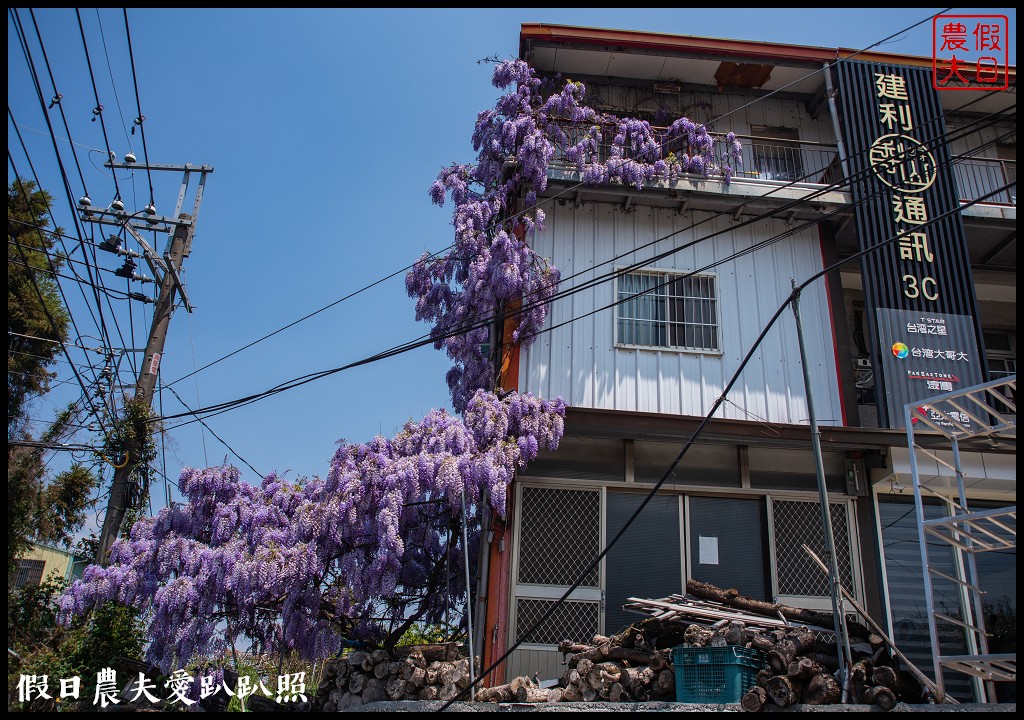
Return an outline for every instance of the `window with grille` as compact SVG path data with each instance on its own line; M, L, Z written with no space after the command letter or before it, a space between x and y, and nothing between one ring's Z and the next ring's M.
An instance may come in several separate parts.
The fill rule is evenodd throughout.
M600 553L600 493L596 491L533 487L523 487L519 546L518 583L554 586L571 586ZM599 587L599 572L596 566L587 575L582 585L588 587Z
M804 550L802 545L807 544L823 561L828 562L828 554L825 548L821 511L818 502L779 500L771 501L777 595L826 598L830 595L827 577ZM844 587L856 594L850 532L850 523L846 503L830 503L829 508L840 579Z
M698 275L685 275L663 272L626 273L618 278L616 314L617 340L618 344L716 352L721 350L719 328L719 312L717 296L717 276L708 274Z
M43 571L45 566L45 561L39 560L30 560L22 559L18 561L17 574L15 580L15 586L20 587L28 585L38 585L41 583Z
M599 604L595 602L585 602L567 601L558 606L556 610L534 630L530 632L533 627L556 602L555 600L519 598L517 602L516 640L532 644L556 645L567 638L582 642L587 641L599 632Z

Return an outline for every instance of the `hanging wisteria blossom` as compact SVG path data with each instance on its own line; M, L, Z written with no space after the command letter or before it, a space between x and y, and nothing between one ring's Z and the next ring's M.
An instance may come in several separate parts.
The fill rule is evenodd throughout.
M165 670L200 660L221 658L233 641L243 640L264 651L296 651L305 658L322 658L337 652L342 638L359 637L392 646L413 622L438 623L464 596L461 494L472 508L486 495L495 512L504 513L507 487L516 469L535 458L540 449L555 450L563 432L565 405L560 399L548 403L529 394L512 394L502 399L480 390L470 400L463 420L437 409L391 438L377 437L365 445L341 444L325 478L293 483L271 474L258 485L246 484L235 467L183 470L179 483L187 501L134 524L129 539L114 543L109 567L90 566L60 600L65 620L110 600L137 608L149 622L149 659ZM478 547L478 525L470 518L470 551Z
M719 163L714 157L714 140L706 127L681 117L659 134L645 121L599 113L583 103L587 90L582 82L564 81L559 89L542 79L524 61L506 61L496 65L492 84L505 91L493 109L479 113L472 139L478 159L474 165L456 164L442 170L430 188L431 199L440 206L449 194L454 204L455 244L446 255L424 255L406 277L407 293L416 299L417 318L431 323L436 348L444 348L454 363L447 377L455 409L461 411L477 389L496 389L490 327L517 302L522 301L512 341L528 346L541 329L560 279L558 270L530 248L531 233L543 230L544 214L535 201L547 187L549 166L556 156L575 165L584 184L617 182L640 189L655 180L673 182L683 176L704 178L718 174L728 183L740 157L740 145L731 132L727 139L727 151Z

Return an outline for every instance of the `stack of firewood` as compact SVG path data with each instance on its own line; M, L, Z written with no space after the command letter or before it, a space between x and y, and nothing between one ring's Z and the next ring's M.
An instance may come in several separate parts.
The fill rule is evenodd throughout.
M590 645L563 641L559 646L559 651L569 656L567 663L568 668L561 679L563 701L587 701L635 702L653 700L670 700L674 699L675 677L670 661L669 650L658 650L648 643L642 632L634 627L613 637L594 636Z
M470 684L469 658L460 658L458 644L414 646L410 648L399 648L394 658L383 649L351 652L347 657L328 661L325 665L312 708L328 712L351 710L371 702L383 700L451 700Z
M758 673L755 686L742 697L741 704L744 710L756 712L769 702L781 708L800 703L818 705L841 703L842 691L836 676L838 661L834 645L821 642L818 634L806 628L795 627L790 629L749 633L748 645L765 653L766 667ZM900 700L911 703L921 702L922 688L909 672L901 670L880 637L871 634L865 641L856 643L853 652L856 661L851 671L849 702L879 705L880 709L889 710Z

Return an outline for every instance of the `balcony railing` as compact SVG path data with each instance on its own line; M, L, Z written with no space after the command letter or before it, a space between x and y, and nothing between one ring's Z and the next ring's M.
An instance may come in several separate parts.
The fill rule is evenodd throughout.
M974 200L1016 180L1016 162L1012 160L994 159L959 156L954 156L953 161L953 170L961 200ZM1016 205L1016 185L996 195L985 199L984 203Z
M741 163L736 163L731 157L724 134L711 133L714 140L714 158L718 164L731 167L734 180L762 180L783 184L793 182L826 186L843 179L837 145L759 136L735 135L741 144ZM953 171L961 200L972 200L1014 181L1016 177L1016 162L1008 160L956 156L953 160ZM662 158L667 160L670 152L678 156L689 152L690 148L680 145L679 139L666 141L667 128L655 127L653 132L662 149ZM603 127L601 142L597 149L596 161L607 162L611 155L611 147L616 128L612 124ZM1016 187L986 199L986 203L1016 205ZM576 165L565 158L565 147L558 147L551 166L563 170L576 170ZM564 129L571 144L582 137L581 130L568 125Z
M816 184L828 184L842 179L837 146L812 142L737 135L742 147L740 164L733 160L724 134L712 133L714 144L713 152L716 163L731 168L734 179L757 179L782 183L797 182ZM662 150L662 159L668 160L671 153L677 156L690 153L692 148L680 144L679 139L666 140L667 128L652 128ZM610 125L603 128L601 142L597 149L597 161L606 163L611 156L611 144L617 128ZM552 163L554 167L565 170L575 169L575 164L565 159L565 148L559 147ZM564 129L571 144L582 138L581 130L567 125Z

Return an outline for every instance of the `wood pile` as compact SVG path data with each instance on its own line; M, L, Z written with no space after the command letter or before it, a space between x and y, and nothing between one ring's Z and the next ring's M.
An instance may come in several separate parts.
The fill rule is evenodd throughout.
M370 702L386 700L451 700L470 685L470 673L469 658L459 657L459 646L453 643L398 648L394 657L382 649L350 652L346 657L331 660L326 663L318 686L313 710L326 712L354 710Z
M670 650L658 650L647 640L642 630L635 626L613 637L594 636L590 644L577 644L567 640L559 644L559 651L568 656L567 669L561 679L561 701L585 701L636 702L674 699L675 677L670 658Z

